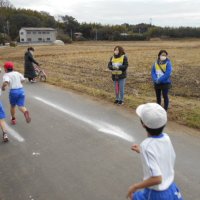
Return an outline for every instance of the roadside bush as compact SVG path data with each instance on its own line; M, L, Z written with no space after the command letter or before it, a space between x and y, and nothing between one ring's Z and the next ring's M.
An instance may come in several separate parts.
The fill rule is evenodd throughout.
M77 37L76 36L75 41L87 41L87 39L82 36L81 37Z
M65 43L72 43L72 42L71 38L67 35L63 33L58 33L57 37L56 38L57 40L61 40Z
M146 35L142 34L133 34L125 35L115 34L113 38L114 41L143 41L148 40Z
M11 41L10 43L10 47L16 47L17 46L17 42L15 41Z

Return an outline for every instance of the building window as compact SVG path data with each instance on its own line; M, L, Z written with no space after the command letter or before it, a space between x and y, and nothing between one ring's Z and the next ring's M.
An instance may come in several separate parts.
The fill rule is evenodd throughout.
M33 40L31 38L27 38L28 43L29 42Z
M46 34L50 34L50 32L46 32Z
M24 41L23 37L21 40L22 41Z
M27 34L31 34L31 31L27 31Z
M41 32L38 32L38 34L41 34Z
M47 41L50 41L52 39L48 38L47 37Z
M25 33L21 32L19 33L22 35Z
M46 34L46 32L44 31L41 33Z
M38 41L42 41L42 38L38 38Z
M34 32L33 30L33 34L36 34L35 30Z

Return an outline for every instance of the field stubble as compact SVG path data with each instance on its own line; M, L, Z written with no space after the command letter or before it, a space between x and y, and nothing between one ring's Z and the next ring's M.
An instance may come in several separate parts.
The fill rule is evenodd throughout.
M124 47L129 60L128 75L126 86L125 107L135 108L138 104L150 101L155 101L154 92L150 76L151 67L155 60L160 49L165 49L169 52L169 56L173 65L173 73L172 78L173 86L170 92L171 96L171 100L169 112L169 118L183 124L200 129L200 55L200 40L195 41L170 41L148 42L121 42L117 43L111 42L90 42L76 43L64 46L35 46L35 57L42 66L46 72L48 77L48 83L66 88L70 88L90 95L112 101L114 98L114 90L110 72L107 68L108 61L112 55L114 46L119 44ZM1 51L1 60L11 60L15 62L18 70L23 71L23 58L25 47L17 47L15 48L8 48Z

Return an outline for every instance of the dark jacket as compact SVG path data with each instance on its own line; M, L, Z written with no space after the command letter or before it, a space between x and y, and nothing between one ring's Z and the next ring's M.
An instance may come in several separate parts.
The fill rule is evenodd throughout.
M33 64L34 63L37 65L39 65L38 62L36 62L32 55L28 50L25 54L24 59L25 63L24 64L24 77L27 78L35 78L36 76L35 70Z
M119 68L120 71L122 71L122 74L118 75L113 75L112 73L112 79L113 81L126 78L127 76L128 61L128 59L126 55L124 55L124 58L123 63ZM112 61L113 55L110 59L110 60L108 64L108 68L113 71L114 70L112 65Z

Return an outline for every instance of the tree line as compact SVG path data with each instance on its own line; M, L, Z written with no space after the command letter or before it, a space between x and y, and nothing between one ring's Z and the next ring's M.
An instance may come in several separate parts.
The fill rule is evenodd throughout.
M148 40L153 37L166 38L176 38L193 37L200 38L200 28L188 27L179 27L175 28L169 27L161 27L143 23L135 25L130 24L126 23L119 25L103 25L99 23L80 23L73 17L68 15L60 16L56 19L55 17L44 11L40 12L34 10L26 9L16 8L7 0L0 0L0 43L8 41L19 41L19 31L21 27L49 27L57 29L58 35L57 34L58 39L64 40L65 42L76 39L79 40L115 40L113 41L122 40ZM75 32L79 32L83 34L80 37L76 38L74 34Z

